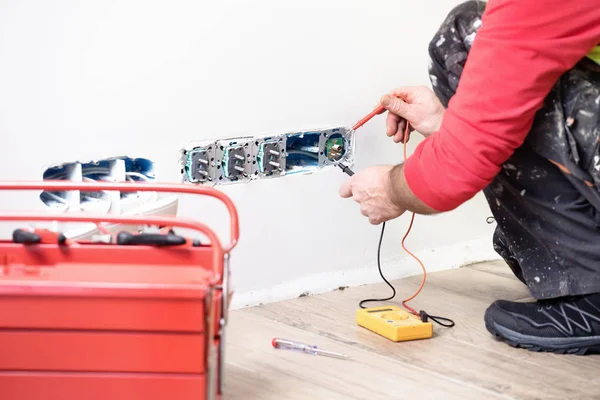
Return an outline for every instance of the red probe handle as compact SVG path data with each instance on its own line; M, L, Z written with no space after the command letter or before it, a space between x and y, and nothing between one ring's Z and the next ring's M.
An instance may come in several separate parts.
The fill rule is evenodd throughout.
M363 125L369 121L375 116L381 114L385 111L385 107L384 106L380 104L380 105L373 110L373 111L363 118L356 123L352 128L352 130L356 130L363 126ZM402 100L407 103L408 103L406 97L401 95L397 95L396 97ZM405 136L404 140L406 141L407 139ZM407 123L408 125L408 120Z
M370 120L375 116L381 114L385 111L385 109L383 105L379 105L379 106L366 116L357 122L352 128L353 130L357 130Z
M93 182L76 182L53 180L39 182L22 182L0 181L0 190L36 190L59 191L77 190L84 191L110 191L135 192L139 191L190 194L210 196L219 200L226 206L230 217L230 243L222 249L226 253L230 252L236 245L239 239L239 222L237 210L230 198L220 191L211 187L182 184L129 183ZM121 216L84 216L85 220L73 220L70 216L62 215L49 215L45 214L37 214L40 220L49 221L100 222L118 223L151 224L184 227L200 231L208 236L205 225L193 221L170 217L149 217L141 216L137 217ZM0 214L0 221L17 220L13 214ZM22 214L31 220L36 214ZM219 243L218 239L213 243Z

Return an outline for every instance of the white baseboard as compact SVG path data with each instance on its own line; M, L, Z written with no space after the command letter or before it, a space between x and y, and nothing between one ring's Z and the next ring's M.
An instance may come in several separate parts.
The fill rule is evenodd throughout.
M285 300L298 297L303 294L311 295L328 292L341 287L354 287L366 284L381 282L377 268L375 264L355 269L320 273L307 276L274 286L270 288L234 294L232 299L231 308L236 309ZM425 264L428 272L432 272L460 267L468 264L501 259L493 249L490 237L458 244L419 251L415 253ZM418 265L407 253L397 256L382 260L382 267L387 279L398 279L422 273Z

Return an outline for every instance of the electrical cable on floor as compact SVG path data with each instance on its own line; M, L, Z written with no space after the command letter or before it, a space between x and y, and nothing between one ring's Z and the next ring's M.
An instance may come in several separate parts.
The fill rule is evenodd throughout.
M402 301L402 306L411 313L419 317L421 321L426 322L430 319L442 326L448 328L455 326L454 320L444 317L431 315L423 310L418 312L406 304L417 296L423 288L426 280L426 270L424 265L420 259L406 248L405 241L411 230L414 220L415 214L413 212L409 226L402 240L402 248L419 263L423 271L423 279L419 288L412 296ZM363 309L367 307L363 305L368 302L379 302L393 300L396 296L396 289L386 278L383 273L381 265L381 251L386 223L383 221L377 251L377 263L378 271L382 280L389 286L392 291L391 296L384 298L377 299L373 298L368 299L364 299L359 302L359 307ZM345 173L350 176L354 175L354 172L347 166L340 163L338 165L342 170Z
M377 265L379 273L384 282L390 287L392 291L392 295L390 297L378 299L364 299L359 302L359 308L366 308L363 304L367 302L377 302L388 301L392 299L396 296L396 291L393 285L387 280L383 274L381 267L380 256L382 244L385 228L385 221L382 226L377 252Z
M426 281L427 274L426 269L422 261L405 246L405 241L409 234L412 228L416 214L413 211L408 228L401 242L403 249L414 259L418 262L422 269L423 273L423 279L417 291L410 297L402 301L402 306L412 314L420 318L424 323L430 319L435 322L444 327L450 328L455 325L454 321L449 318L431 315L422 310L418 312L407 304L407 303L415 298L422 290ZM359 308L366 308L363 304L367 302L372 302L389 301L396 297L396 291L394 287L385 277L382 271L380 257L385 228L385 221L382 226L377 252L377 263L379 274L382 279L392 290L392 296L381 299L364 299L359 302ZM407 159L407 144L410 132L410 124L405 120L405 128L403 138L403 147L404 163ZM373 116L381 112L375 110L362 120L357 123L353 129L357 129L361 126ZM347 166L340 163L338 165L344 173L351 176L355 173ZM406 98L400 97L404 102L408 102Z

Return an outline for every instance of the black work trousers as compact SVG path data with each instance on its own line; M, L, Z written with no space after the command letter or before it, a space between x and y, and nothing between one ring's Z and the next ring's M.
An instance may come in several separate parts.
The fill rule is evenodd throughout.
M524 144L504 163L503 168L484 192L497 225L493 239L494 248L508 264L518 278L526 284L535 298L544 299L600 292L600 142L600 74L597 64L584 58L580 63L561 77L547 97ZM456 91L469 51L480 26L486 3L482 1L467 1L452 10L430 43L429 50L431 58L429 72L434 91L445 107Z

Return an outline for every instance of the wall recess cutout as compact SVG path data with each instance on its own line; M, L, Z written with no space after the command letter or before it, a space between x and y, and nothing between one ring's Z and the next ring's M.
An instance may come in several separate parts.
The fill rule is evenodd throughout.
M233 138L191 143L180 151L181 174L184 182L209 185L216 185L242 183L258 179L269 179L282 177L286 175L311 173L341 163L352 167L354 160L354 131L348 127L337 127L328 129L295 132L271 136Z

